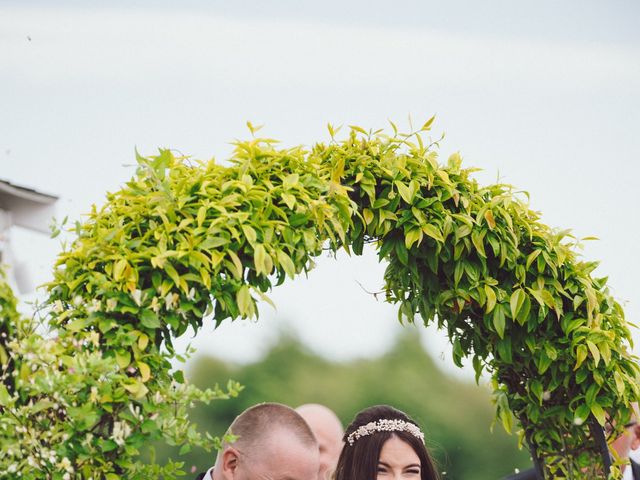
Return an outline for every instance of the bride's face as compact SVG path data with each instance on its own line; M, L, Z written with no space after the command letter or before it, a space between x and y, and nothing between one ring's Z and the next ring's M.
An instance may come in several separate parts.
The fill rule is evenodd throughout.
M377 473L377 480L420 480L421 476L421 464L418 456L410 445L401 440L397 436L393 436L383 444L378 462Z

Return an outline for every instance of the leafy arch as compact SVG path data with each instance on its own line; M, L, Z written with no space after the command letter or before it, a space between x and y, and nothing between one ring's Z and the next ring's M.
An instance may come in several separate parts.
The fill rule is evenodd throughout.
M510 185L480 186L456 153L444 165L438 162L437 143L424 140L432 119L419 132L390 134L352 127L346 139L338 140L330 126L331 141L307 148L278 148L272 139L259 138L237 142L228 164L194 161L165 150L153 157L139 157L136 175L118 192L108 194L106 203L76 226L76 239L59 255L47 303L46 322L55 334L43 337L31 331L10 336L3 346L14 363L4 362L4 386L0 386L0 441L6 454L0 462L0 473L21 473L23 478L145 478L151 475L178 476L179 464L170 462L163 466L135 460L147 440L161 438L170 443L214 447L218 440L199 433L187 417L188 403L236 395L238 385L201 391L185 382L181 371L172 371L170 362L176 355L171 342L192 327L198 332L204 316L212 315L218 324L224 320L257 316L256 299L266 299L270 288L313 268L313 259L326 248L360 254L365 243L375 243L380 259L389 263L384 276L386 300L398 305L401 320L435 322L449 333L456 365L469 356L478 375L485 369L493 376L497 416L508 431L518 425L522 438L544 458L550 478L601 470L587 420L593 417L603 426L608 418L615 419L618 432L630 417L630 404L638 395L638 370L627 348L632 339L621 307L610 295L605 280L592 277L596 263L583 261L576 253L577 242L566 232L556 232L545 225ZM2 320L6 326L13 317L2 310Z

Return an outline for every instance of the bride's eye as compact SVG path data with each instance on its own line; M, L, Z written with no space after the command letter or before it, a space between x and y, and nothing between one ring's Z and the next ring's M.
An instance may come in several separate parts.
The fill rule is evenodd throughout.
M406 470L406 474L411 475L420 475L420 473L421 473L419 468L410 468Z
M377 469L377 473L386 473L386 470L385 466L381 465L378 465Z

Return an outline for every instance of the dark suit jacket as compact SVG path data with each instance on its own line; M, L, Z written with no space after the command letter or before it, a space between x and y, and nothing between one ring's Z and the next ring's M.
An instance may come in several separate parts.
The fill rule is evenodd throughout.
M636 480L640 480L640 464L635 462L632 459L631 462L631 467L633 475L633 478Z
M198 475L195 480L203 480L206 474L206 472L205 472L198 474Z

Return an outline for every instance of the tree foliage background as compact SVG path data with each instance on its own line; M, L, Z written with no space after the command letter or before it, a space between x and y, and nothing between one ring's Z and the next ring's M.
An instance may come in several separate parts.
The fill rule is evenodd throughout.
M241 366L203 355L195 359L187 375L199 388L206 388L230 377L246 386L237 398L207 406L199 404L191 415L194 421L213 435L221 435L236 415L257 402L278 401L294 407L309 402L323 403L335 410L345 426L361 408L376 404L390 404L411 414L422 425L429 446L446 478L470 480L495 480L513 472L514 468L524 469L532 464L526 450L518 450L516 437L506 435L500 425L490 431L494 414L488 388L456 379L443 373L421 346L416 332L408 326L390 350L376 358L334 363L311 352L290 335L284 334L261 361ZM158 455L184 460L188 469L193 465L197 471L205 471L215 461L215 454L198 449L178 457L178 448L170 449L158 446Z

